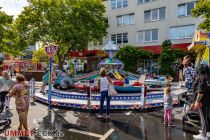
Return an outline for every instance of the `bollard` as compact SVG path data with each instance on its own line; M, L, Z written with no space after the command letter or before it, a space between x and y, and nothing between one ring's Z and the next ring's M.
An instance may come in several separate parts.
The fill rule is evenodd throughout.
M34 97L35 89L35 79L33 77L29 82L29 86L30 86L29 90L29 94L32 99Z
M93 86L89 86L87 89L87 105L90 112L92 108L91 107L91 94Z
M146 99L147 87L144 85L142 85L141 96L141 102L143 108L146 104Z

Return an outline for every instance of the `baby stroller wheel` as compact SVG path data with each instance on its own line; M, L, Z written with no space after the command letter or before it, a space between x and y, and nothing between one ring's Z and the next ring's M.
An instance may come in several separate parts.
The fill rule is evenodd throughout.
M182 120L183 130L185 132L187 132L187 123L186 125L187 120L186 116L183 116Z
M9 127L11 123L11 120L9 119L4 123L6 123L4 127L3 128L4 131L7 127Z
M0 107L0 114L2 112L5 106L5 104L3 102Z
M7 119L6 123L5 121L5 126L3 128L4 131L9 125L10 127L11 121L11 119Z
M7 123L6 121L5 126L9 126L11 123L11 119L7 119Z

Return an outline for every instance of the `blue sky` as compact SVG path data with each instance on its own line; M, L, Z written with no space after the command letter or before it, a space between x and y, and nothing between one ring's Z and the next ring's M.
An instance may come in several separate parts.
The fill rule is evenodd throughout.
M4 7L1 9L4 11L9 15L14 15L15 19L19 13L20 14L23 9L24 6L27 6L28 2L27 4L27 0L0 0L0 7Z

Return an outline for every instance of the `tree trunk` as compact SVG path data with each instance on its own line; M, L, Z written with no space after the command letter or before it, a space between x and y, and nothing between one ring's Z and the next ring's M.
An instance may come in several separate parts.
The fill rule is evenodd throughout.
M66 53L64 52L60 52L59 49L57 54L58 58L58 64L60 69L62 70L63 68L63 66L68 55L71 49L69 48Z
M64 61L60 61L60 58L59 60L59 64L58 64L60 69L62 70L63 69Z

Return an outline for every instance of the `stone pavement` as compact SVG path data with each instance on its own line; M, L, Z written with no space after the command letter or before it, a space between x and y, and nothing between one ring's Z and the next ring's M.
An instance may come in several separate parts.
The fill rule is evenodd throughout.
M163 114L162 110L158 109L153 111L147 112L131 111L116 111L111 113L111 121L102 120L98 120L95 113L83 112L83 111L68 109L69 110L55 108L49 111L47 106L43 104L35 102L36 103L31 102L30 107L28 119L29 130L35 129L42 130L56 130L64 134L64 137L41 136L36 134L36 135L28 138L28 140L48 140L52 139L57 140L85 140L89 139L94 140L100 139L96 137L104 136L109 130L115 130L105 139L110 140L148 140L153 140L157 139L160 140L164 139L169 140L177 139L182 140L192 140L192 134L182 132L181 115L181 108L179 107L174 109L174 115L176 126L172 128L165 127L162 123ZM10 110L5 113L0 115L0 118L10 117L12 121L11 127L6 130L17 130L18 126L18 115L17 115L14 103L14 98L12 98L11 103ZM17 137L5 137L4 132L0 132L0 140L17 140L22 139Z
M183 132L182 127L182 107L175 107L173 111L176 126L172 128L167 128L169 127L163 125L163 111L160 109L156 109L152 111L139 111L135 110L119 111L115 111L111 113L111 121L101 120L96 118L97 113L83 112L85 111L70 109L64 109L54 108L51 110L48 109L48 106L40 103L31 101L29 113L28 118L28 125L30 130L36 129L36 132L44 130L53 131L58 132L63 137L54 136L50 135L46 136L45 134L41 133L34 133L33 137L28 137L27 140L88 140L97 140L101 139L106 140L192 140L192 134ZM10 118L12 121L11 126L6 129L9 130L17 130L19 121L17 113L15 108L14 97L11 100L10 110L5 112L0 115L0 119L6 118ZM0 134L0 140L22 140L22 137L6 137L3 130ZM37 82L36 85L36 90L40 90L41 82Z

